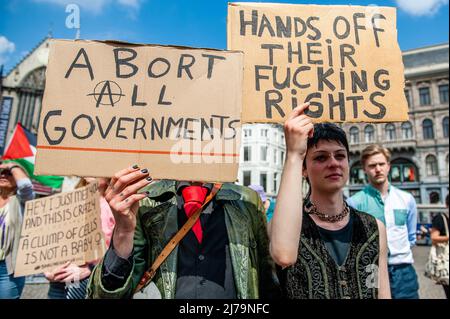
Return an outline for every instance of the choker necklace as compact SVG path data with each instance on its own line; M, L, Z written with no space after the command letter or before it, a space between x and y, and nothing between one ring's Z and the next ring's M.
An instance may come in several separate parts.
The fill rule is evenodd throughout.
M336 215L331 215L325 214L317 210L317 208L309 199L306 205L307 213L316 215L320 220L332 223L335 223L340 221L344 219L349 213L349 208L345 201L344 202L344 208L342 212Z

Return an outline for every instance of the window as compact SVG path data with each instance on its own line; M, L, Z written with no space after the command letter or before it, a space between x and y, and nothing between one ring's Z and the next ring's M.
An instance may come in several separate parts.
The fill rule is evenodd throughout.
M354 126L352 128L351 126L349 133L350 131L350 143L353 144L358 144L359 142L359 128Z
M260 184L264 189L265 191L267 188L267 173L261 173L260 176Z
M396 139L396 133L394 124L390 123L385 125L385 131L387 140L391 141Z
M267 153L268 147L266 146L261 146L261 154L260 154L261 156L260 157L261 161L266 162L267 160Z
M243 184L244 186L248 186L251 185L251 171L244 171L243 174Z
M433 155L428 155L426 158L426 171L428 176L437 176L438 174L438 165L436 157Z
M447 170L447 174L448 176L450 171L449 162L449 154L447 154L446 159L446 166Z
M436 204L440 202L440 194L439 190L434 190L429 193L429 203L432 204Z
M373 142L375 138L375 133L374 126L372 125L367 125L364 130L365 136L365 142Z
M434 137L433 122L429 119L425 119L422 124L423 132L423 138L426 139L434 139Z
M393 183L401 183L416 182L418 181L417 170L416 166L410 161L406 159L400 159L395 160L391 162L391 167L389 175L389 180Z
M409 90L405 90L404 93L405 93L405 97L407 101L408 107L410 107L411 103L410 96L410 92Z
M274 149L273 156L273 163L274 165L278 164L277 162L278 156L277 151L278 150Z
M448 84L444 84L446 85L439 85L439 93L440 103L443 104L448 103L449 99L448 98L448 90L449 92Z
M413 133L412 126L411 122L403 122L401 126L402 134L402 138L405 139L409 139L413 138Z
M252 135L252 130L250 129L244 129L244 137L251 137Z
M278 173L274 173L273 180L273 192L276 193L277 193L278 187Z
M443 132L444 137L448 138L449 136L449 117L447 116L446 118L445 116L442 122Z
M430 105L431 104L430 89L429 87L422 87L424 88L419 88L419 92L420 104L422 106Z
M367 182L366 177L366 175L363 169L359 163L358 163L352 167L350 173L350 183L353 184L364 184Z
M249 146L244 146L244 162L248 162L251 161L251 147Z
M266 129L261 129L261 137L267 137L268 135L268 130Z
M284 153L285 155L284 151L281 151L281 164L285 163L284 162Z

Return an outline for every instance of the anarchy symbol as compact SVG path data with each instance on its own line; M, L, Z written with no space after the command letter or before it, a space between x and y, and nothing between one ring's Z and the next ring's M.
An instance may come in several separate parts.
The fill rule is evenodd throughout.
M122 92L122 90L116 82L107 80L98 83L95 87L93 93L87 94L87 96L93 96L96 101L96 107L99 107L99 105L109 105L113 106L119 102L122 96L126 96ZM104 103L104 97L106 100Z

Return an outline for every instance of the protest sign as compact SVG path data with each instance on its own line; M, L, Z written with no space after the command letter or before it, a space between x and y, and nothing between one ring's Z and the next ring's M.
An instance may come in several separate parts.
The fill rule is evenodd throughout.
M242 98L242 52L132 44L116 42L53 40L50 45L49 61L38 138L36 169L39 174L91 176L111 176L117 171L134 164L148 168L154 179L198 180L203 181L235 181L237 177L240 141L240 117Z
M404 91L404 69L401 52L397 42L396 17L395 8L385 7L297 5L253 3L230 3L228 9L228 49L244 51L244 80L242 122L284 122L293 108L305 102L310 102L310 106L306 113L316 122L379 122L404 121L408 119L408 109Z
M15 270L15 276L21 276L41 273L51 270L69 261L79 265L102 258L105 251L105 242L100 219L99 194L97 190L97 184L92 184L66 193L62 193L26 202L25 210Z

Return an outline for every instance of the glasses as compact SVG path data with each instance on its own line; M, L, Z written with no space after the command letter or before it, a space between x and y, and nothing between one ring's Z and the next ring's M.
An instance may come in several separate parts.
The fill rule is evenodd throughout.
M6 168L4 169L0 169L0 175L8 176L12 176L11 171L11 170Z

